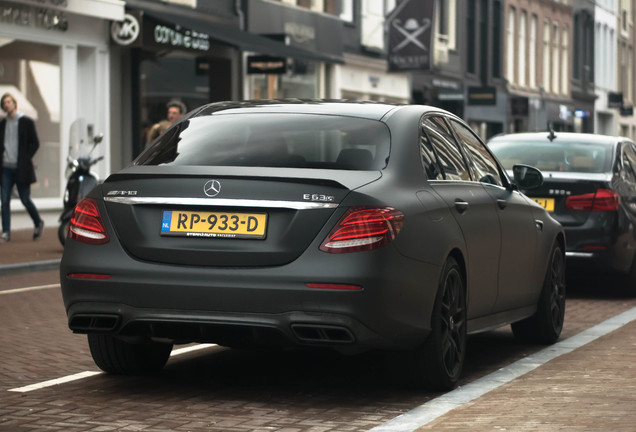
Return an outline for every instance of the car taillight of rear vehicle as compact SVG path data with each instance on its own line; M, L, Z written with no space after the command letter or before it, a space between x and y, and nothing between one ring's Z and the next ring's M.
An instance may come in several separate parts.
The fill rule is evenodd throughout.
M566 207L570 210L595 211L615 211L619 208L620 202L620 196L614 191L606 189L598 189L595 193L591 193L579 195L570 196L566 198Z
M96 200L92 198L85 198L79 202L75 208L70 221L69 230L69 235L72 240L90 244L103 244L108 242L109 238L99 212Z
M400 231L403 225L404 215L398 210L388 207L351 207L343 216L320 246L321 251L337 254L371 250L380 248L394 239Z

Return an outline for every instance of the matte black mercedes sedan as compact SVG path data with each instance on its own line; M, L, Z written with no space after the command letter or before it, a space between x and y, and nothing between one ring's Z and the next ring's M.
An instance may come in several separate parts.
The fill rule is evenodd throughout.
M92 355L99 368L111 373L132 374L162 369L174 344L208 342L230 347L323 347L350 353L371 349L385 349L411 369L413 381L439 390L455 387L463 366L467 334L511 324L517 337L548 344L557 341L563 325L565 302L564 263L565 240L562 227L540 206L519 192L517 184L527 188L541 185L541 171L522 165L516 166L513 183L488 149L461 119L433 107L369 103L288 100L214 103L195 109L156 140L127 168L111 176L75 208L61 264L61 283L69 325L74 332L87 334Z
M531 165L540 169L545 175L543 186L524 192L545 207L564 227L567 239L566 255L570 274L611 273L621 276L628 291L636 295L636 234L633 229L636 224L636 146L629 138L577 133L520 133L497 136L489 141L488 145L508 170L518 163Z

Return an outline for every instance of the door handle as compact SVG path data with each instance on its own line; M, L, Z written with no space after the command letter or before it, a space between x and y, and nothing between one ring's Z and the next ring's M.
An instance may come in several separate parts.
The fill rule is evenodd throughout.
M544 222L541 220L535 219L535 224L536 228L540 231L543 231Z
M455 199L454 204L459 213L463 213L468 209L469 205L469 203L460 199Z
M507 200L501 199L497 199L497 204L499 208L503 210L504 209L507 207Z

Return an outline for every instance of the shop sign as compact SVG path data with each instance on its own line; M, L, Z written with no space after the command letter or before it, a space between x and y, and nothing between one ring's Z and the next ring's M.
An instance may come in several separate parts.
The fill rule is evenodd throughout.
M123 46L151 48L151 47L162 48L168 48L200 52L206 52L210 50L210 38L208 34L185 28L178 24L161 21L151 17L147 16L142 17L141 13L131 12L126 12L123 22L113 22L111 25L111 37L118 44Z
M422 2L418 0L403 0L395 9L387 21L388 29L388 50L389 70L394 71L417 70L430 70L430 49L431 45L434 2L428 1Z
M247 74L285 74L287 70L287 59L282 57L262 56L247 56Z
M141 41L140 34L141 26L139 16L138 14L126 13L122 22L112 22L111 27L111 38L118 44L124 46L141 46Z
M608 95L608 107L611 108L619 108L623 106L623 93L609 92Z
M5 24L29 27L47 30L51 30L64 32L68 30L68 21L63 11L42 7L37 7L10 2L0 1L0 24Z
M437 90L437 99L441 101L464 101L464 88L463 84L451 80L439 79L436 78L432 80L433 87Z
M481 87L468 87L468 105L496 105L496 88L489 86L485 86Z

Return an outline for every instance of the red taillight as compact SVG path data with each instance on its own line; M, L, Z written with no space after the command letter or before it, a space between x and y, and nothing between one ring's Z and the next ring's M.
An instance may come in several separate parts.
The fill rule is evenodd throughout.
M392 241L400 231L403 225L404 215L399 211L390 207L382 208L351 207L319 247L321 251L332 253L345 253L377 249Z
M92 244L103 244L108 242L109 238L104 225L100 216L96 200L92 198L85 198L77 204L72 215L69 227L69 235L71 239L81 242Z
M599 189L594 193L570 196L566 198L566 207L570 210L599 211L614 211L618 209L620 204L620 197L616 192L605 189Z

